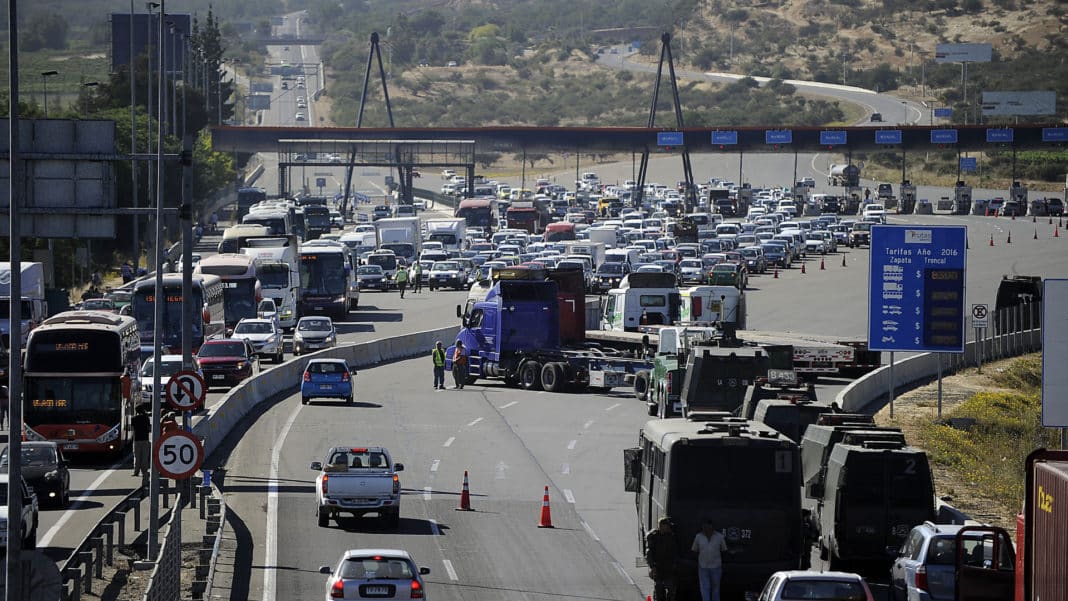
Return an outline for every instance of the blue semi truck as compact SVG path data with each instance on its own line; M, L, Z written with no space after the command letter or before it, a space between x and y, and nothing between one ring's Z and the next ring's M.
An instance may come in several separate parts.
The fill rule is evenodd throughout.
M510 385L532 390L543 389L554 393L569 390L582 391L590 389L605 390L615 387L629 386L636 372L649 369L651 364L643 359L627 357L616 351L595 346L565 346L561 344L561 322L566 330L575 319L586 319L564 295L560 295L557 282L549 280L498 280L490 290L484 301L469 304L466 309L457 306L457 315L462 321L462 328L455 338L462 342L468 356L468 384L480 378L500 378ZM455 344L448 347L446 367L451 370Z

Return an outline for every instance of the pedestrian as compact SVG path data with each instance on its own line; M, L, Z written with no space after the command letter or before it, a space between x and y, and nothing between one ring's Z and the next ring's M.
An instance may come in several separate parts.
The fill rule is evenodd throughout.
M403 300L409 277L408 269L402 265L398 267L398 269L395 278L396 283L399 290L400 296Z
M443 346L443 344L440 340L436 342L434 349L432 349L434 388L435 390L444 389L446 356L446 350Z
M137 408L135 416L132 418L134 466L133 476L141 475L143 480L148 480L150 469L150 442L151 420L143 404Z
M422 276L422 268L419 261L414 261L412 268L412 272L411 276L413 280L413 292L418 294L421 290Z
M134 270L132 265L128 259L127 261L123 263L120 269L122 279L124 284L129 282L133 280L134 274Z
M668 517L661 517L658 523L658 528L647 535L645 549L645 558L649 567L649 576L654 582L653 601L674 601L676 594L676 583L678 552L678 545Z
M691 550L699 555L697 559L699 583L702 601L720 601L720 585L722 577L722 553L728 550L723 535L715 530L711 521L707 520L702 524L702 530L696 535L692 545Z
M6 423L9 410L9 397L8 386L0 386L0 429L4 428Z
M211 233L216 233L217 229L218 217L216 212L212 212L209 220L211 228Z
M467 376L467 356L462 341L456 339L455 348L452 358L452 371L455 385L455 389L463 389Z

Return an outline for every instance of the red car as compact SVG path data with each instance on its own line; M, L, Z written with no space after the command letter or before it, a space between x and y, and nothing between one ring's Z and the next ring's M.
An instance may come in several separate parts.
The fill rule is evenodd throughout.
M252 345L248 341L241 339L219 339L206 341L201 347L197 356L197 360L199 364L208 388L215 386L233 386L259 372L258 360Z

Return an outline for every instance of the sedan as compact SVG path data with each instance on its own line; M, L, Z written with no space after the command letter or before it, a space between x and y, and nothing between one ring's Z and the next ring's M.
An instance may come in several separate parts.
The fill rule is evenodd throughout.
M751 273L766 273L767 267L767 260L761 247L759 246L744 247L740 251L746 262L747 270Z
M21 445L21 469L24 480L34 491L41 503L49 502L57 507L64 508L68 506L70 501L70 476L67 463L58 444L52 441L23 441ZM0 472L7 473L9 459L7 446L0 453Z
M360 289L374 289L384 291L389 288L389 283L380 265L361 265L357 270L357 284Z
M303 373L301 385L302 404L308 404L312 398L341 398L351 405L354 401L354 393L353 378L356 372L352 370L344 359L312 359L308 363Z
M321 316L309 316L300 318L295 328L293 336L293 350L295 356L311 351L334 347L336 343L336 331L330 318Z
M306 121L306 117L304 113L297 111L295 115L295 121Z
M680 279L682 283L704 283L706 279L707 274L701 259L685 259L680 262L679 266L681 275Z
M284 346L282 330L274 319L262 318L244 318L236 325L232 335L233 339L243 339L251 343L258 356L271 356L274 363L281 363L284 359Z
M860 601L873 601L873 595L866 581L855 573L837 572L781 571L772 574L757 600L760 601L819 600L837 600L846 599Z
M328 576L325 587L324 601L371 599L413 599L426 597L425 586L422 576L429 574L431 569L424 567L417 567L409 553L403 550L389 549L353 549L345 552L335 568L320 566L320 573Z
M204 375L207 388L222 385L233 386L255 375L259 370L259 364L251 344L245 340L223 339L207 340L201 347L197 355L197 360Z

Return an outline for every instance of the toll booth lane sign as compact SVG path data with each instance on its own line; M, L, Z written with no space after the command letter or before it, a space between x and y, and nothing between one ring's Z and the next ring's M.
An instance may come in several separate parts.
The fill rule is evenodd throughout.
M965 290L967 230L965 226L872 226L869 293L868 344L872 351L908 351L964 353L965 340Z

